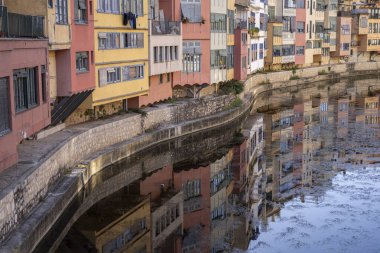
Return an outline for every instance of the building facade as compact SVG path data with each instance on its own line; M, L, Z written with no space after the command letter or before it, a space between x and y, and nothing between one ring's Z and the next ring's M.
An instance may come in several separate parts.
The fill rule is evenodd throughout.
M39 13L24 7L27 5L27 1L3 1L4 5L0 5L0 109L0 171L14 165L18 160L18 155L17 146L23 139L31 137L40 130L48 126L51 120L51 116L49 103L50 99L48 80L48 43L46 29L46 14L39 15ZM17 24L21 24L19 28Z

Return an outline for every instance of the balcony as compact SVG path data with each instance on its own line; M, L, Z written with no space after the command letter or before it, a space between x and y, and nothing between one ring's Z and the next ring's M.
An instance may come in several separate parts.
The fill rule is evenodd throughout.
M237 5L248 8L250 5L250 0L235 0L235 5Z
M239 29L246 29L248 28L248 24L247 20L240 19L236 19L236 28Z
M151 21L151 35L181 35L181 22L175 21Z
M182 29L182 23L177 21L150 21L149 31L150 37L149 44L149 48L150 52L153 57L150 58L150 76L180 71L181 71L182 67L182 37L181 33Z
M7 11L7 7L3 6L0 6L0 37L7 37L30 38L37 38L44 37L44 17L40 16L34 16L11 13Z

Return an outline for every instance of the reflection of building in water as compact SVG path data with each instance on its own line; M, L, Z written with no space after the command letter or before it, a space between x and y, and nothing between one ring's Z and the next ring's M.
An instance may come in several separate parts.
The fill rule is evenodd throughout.
M335 123L336 121L337 134L337 138L346 138L348 134L348 122L349 102L349 98L347 97L343 97L338 99L333 101L336 105L334 109L335 109L335 114L336 118Z
M182 190L178 190L174 189L173 172L172 166L166 166L161 169L156 171L150 176L146 177L140 184L140 194L145 195L149 194L151 199L152 239L152 244L153 252L158 253L177 253L181 252L183 215L183 195Z
M235 146L234 162L235 161L237 152L241 156L241 148L246 142L246 159L242 160L240 158L239 162L244 164L246 179L245 188L240 187L238 191L235 187L234 196L235 206L240 205L248 214L235 217L234 242L234 246L244 250L248 248L249 240L255 237L256 229L259 225L259 216L263 203L263 196L265 184L265 160L263 155L264 141L264 136L263 115L256 115L252 116L249 116L242 129L242 132L246 140L239 146ZM239 171L234 170L234 178L239 179ZM240 170L244 165L240 165Z
M184 235L182 245L182 253L210 252L210 165L192 168L191 166L185 167L175 167L174 172L174 184L176 189L182 189L184 198L184 225L183 223Z
M304 124L303 139L302 172L302 185L307 186L311 186L312 182L313 167L314 161L318 159L317 152L319 151L321 143L320 138L320 114L321 106L318 107L316 103L312 101L308 101L304 103Z
M105 199L97 203L81 217L75 225L75 229L79 231L94 245L98 252L102 253L121 252L133 253L138 252L151 252L151 236L150 231L151 227L150 208L150 203L149 198L130 193L128 188L109 196ZM77 249L72 252L82 252ZM62 252L66 252L63 248Z
M210 185L211 186L210 193L211 194L210 201L211 231L211 248L212 252L217 252L220 250L224 250L228 244L232 244L232 238L233 218L231 215L232 211L232 193L234 184L232 178L232 169L231 167L233 155L233 149L230 149L224 156L210 165L210 174L211 178Z

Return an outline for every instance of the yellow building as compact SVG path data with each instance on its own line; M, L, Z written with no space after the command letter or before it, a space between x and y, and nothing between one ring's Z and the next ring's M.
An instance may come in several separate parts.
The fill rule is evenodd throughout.
M114 252L123 252L127 253L142 252L151 252L151 214L150 201L149 197L143 197L136 195L125 195L118 193L119 195L110 199L106 199L103 203L97 204L77 222L75 226L96 248L99 253ZM124 200L128 198L128 202ZM112 205L112 209L108 208Z
M227 54L230 58L227 62L232 64L227 64L227 80L230 80L234 78L234 69L233 65L234 59L233 60L234 48L234 39L235 41L234 32L235 22L234 18L235 8L235 0L228 0L227 3L227 18L228 22L227 27Z
M86 102L87 109L101 109L99 113L113 113L123 109L127 109L134 106L133 98L148 94L149 84L148 39L148 0L138 1L129 0L113 1L116 3L110 6L106 0L93 1L94 5L95 55L96 88Z

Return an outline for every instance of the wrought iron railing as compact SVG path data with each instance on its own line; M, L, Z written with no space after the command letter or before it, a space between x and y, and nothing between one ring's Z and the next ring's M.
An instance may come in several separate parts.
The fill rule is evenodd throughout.
M45 21L43 16L33 16L7 12L7 8L4 6L0 6L0 37L27 37L31 38L44 37L44 21Z
M152 21L151 26L152 35L181 35L181 22L173 21Z

